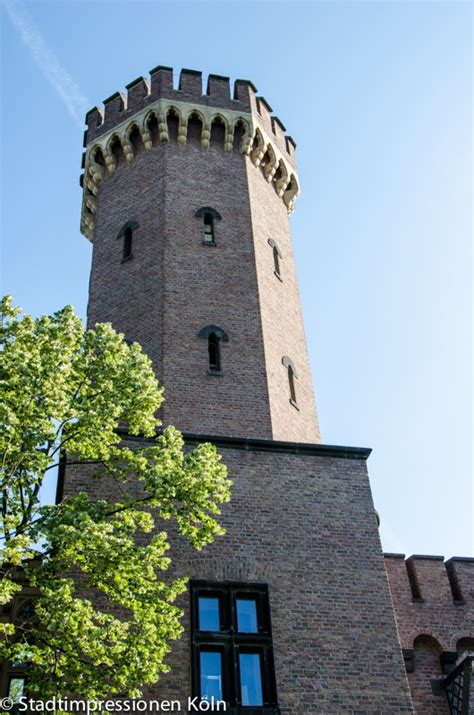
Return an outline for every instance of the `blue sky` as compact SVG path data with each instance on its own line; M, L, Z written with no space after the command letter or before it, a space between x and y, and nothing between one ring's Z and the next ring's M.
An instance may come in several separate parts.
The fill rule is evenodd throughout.
M70 302L85 316L91 247L79 232L80 194L79 183L84 111L158 64L195 69L252 80L296 139L302 193L291 221L314 385L324 443L373 447L369 470L375 503L382 519L381 536L386 551L471 556L473 544L473 504L471 446L471 167L472 4L465 2L199 2L33 1L2 0L2 292L9 292L29 313L50 313Z

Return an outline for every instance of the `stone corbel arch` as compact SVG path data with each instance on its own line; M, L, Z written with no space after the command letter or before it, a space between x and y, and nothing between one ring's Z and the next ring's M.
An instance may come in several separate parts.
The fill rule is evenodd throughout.
M153 138L151 132L149 128L149 124L152 119L156 119L157 127L159 124L159 119L157 111L154 108L144 115L141 124L140 128L145 146L147 150L153 148Z
M158 122L158 138L160 143L164 143L169 141L169 135L167 123L167 113L163 112L159 112L157 116Z
M265 143L262 135L259 129L257 127L253 140L253 144L250 156L252 161L254 165L258 167L265 153Z
M238 124L241 124L244 128L244 133L242 137L241 144L239 148L242 154L247 155L250 153L252 141L252 135L250 126L248 122L242 117L238 117L234 123L233 129L235 135L235 130Z
M287 168L283 160L280 160L278 167L280 171L280 177L276 180L275 185L276 190L279 197L283 197L283 195L290 181L290 180Z
M126 158L126 156L123 144L123 138L115 131L110 137L103 151L107 167L110 173L114 173L117 167L116 161L112 151L112 146L115 142L117 140L120 144Z
M103 166L98 165L92 158L87 168L87 173L90 177L94 186L93 189L93 193L97 193L97 188L100 182L102 181L104 173Z
M178 135L177 139L178 143L183 143L179 141L181 136L183 136L182 129L182 123L183 119L182 114L178 107L174 104L170 104L165 108L164 113L164 122L166 129L166 139L163 141L169 141L168 120L168 116L171 115L177 117L178 121ZM184 131L184 142L186 144L187 125L186 123ZM160 142L161 140L161 129L160 131Z
M86 160L85 175L90 177L93 183L98 186L104 177L105 159L101 146L96 143L88 153ZM102 158L102 164L98 162L96 158L99 152Z
M224 141L224 150L228 152L227 146L229 134L229 123L225 116L222 113L218 112L211 115L209 122L209 141L211 140L212 128L213 124L217 123L218 124L222 123L224 127L225 134ZM233 129L232 131L232 138L233 136Z
M234 126L228 122L226 126L225 135L225 139L224 150L227 152L233 152L234 134Z
M96 212L96 199L94 195L93 194L89 194L84 196L85 205L91 214L95 214Z
M152 148L151 136L147 129L144 128L143 122L134 121L126 127L125 135L132 148L134 154L133 146L131 143L131 135L135 128L137 129L140 135L143 144L145 149L147 150Z
M130 140L128 135L124 133L120 138L122 146L125 156L127 162L129 163L133 161L134 157L134 151L133 146Z
M179 120L178 135L177 142L181 145L185 145L187 141L188 118L182 115Z
M209 140L210 134L206 119L203 113L197 109L194 108L189 111L186 117L187 125L191 119L198 119L201 123L201 135L200 140L201 148L208 148L209 144ZM205 135L206 129L207 131Z
M272 145L270 142L267 146L265 154L268 154L269 159L266 163L263 169L264 176L267 182L271 182L276 172L278 167L278 163L276 155Z
M201 148L206 149L208 149L210 145L210 125L209 123L206 119L203 124L201 136Z
M124 132L124 144L126 144L131 152L131 161L135 155L135 150L132 143L131 136L132 132L136 129L140 135L141 141L143 142L142 132L140 124L136 121L132 121L126 128Z
M294 174L291 174L289 183L286 189L283 194L283 200L289 212L293 210L296 198L299 192L299 188L298 183Z
M84 181L83 185L84 189L84 198L86 199L95 201L98 194L98 186L91 177L87 170L86 174L84 176Z

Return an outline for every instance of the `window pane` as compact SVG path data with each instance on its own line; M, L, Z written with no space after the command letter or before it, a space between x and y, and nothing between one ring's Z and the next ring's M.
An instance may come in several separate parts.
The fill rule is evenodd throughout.
M202 699L206 698L210 700L213 697L218 700L222 700L222 656L220 652L205 652L201 651L200 656L200 694Z
M199 597L199 630L204 631L220 631L220 626L219 599L216 597Z
M12 699L16 703L24 695L25 683L25 678L11 678L9 685L8 693L8 697Z
M257 607L256 601L253 599L237 599L237 622L239 632L248 633L254 633L258 632Z
M263 701L261 673L260 657L258 653L241 653L239 658L240 662L241 698L243 706L263 706Z

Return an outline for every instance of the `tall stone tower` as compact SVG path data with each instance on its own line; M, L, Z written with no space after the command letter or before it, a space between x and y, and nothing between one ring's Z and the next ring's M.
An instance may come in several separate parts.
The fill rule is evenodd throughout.
M201 72L182 70L178 90L173 90L172 69L160 66L151 72L151 83L142 77L129 85L127 96L117 93L105 101L105 111L91 110L87 119L82 230L94 244L88 315L89 324L109 320L131 340L138 341L153 361L157 373L167 392L162 419L184 431L316 443L319 436L288 221L298 192L294 142L249 81L236 81L233 99L228 78L211 75L203 95Z
M94 243L88 315L89 324L108 320L129 339L142 343L167 391L162 420L183 430L188 445L211 439L217 446L233 480L233 498L221 515L227 534L198 555L177 537L173 542L175 574L190 576L190 589L183 601L185 636L172 648L170 673L161 679L153 696L186 702L188 697L223 699L229 712L253 714L406 713L412 709L366 469L368 449L320 445L288 221L299 190L293 140L249 81L236 81L232 97L228 78L210 74L204 94L200 72L183 70L175 91L170 68L157 67L149 79L140 78L127 86L127 95L116 93L88 114L84 157L82 231ZM80 466L70 465L65 468L63 494L102 488Z

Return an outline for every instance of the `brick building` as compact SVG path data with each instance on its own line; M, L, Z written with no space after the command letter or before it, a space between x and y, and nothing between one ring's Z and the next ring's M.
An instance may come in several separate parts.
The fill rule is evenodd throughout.
M191 576L189 594L183 599L185 635L173 648L170 673L162 678L153 695L185 702L189 695L224 698L232 713L297 715L340 713L450 713L447 695L460 691L466 704L469 656L457 664L473 647L474 560L402 556L382 553L367 471L368 449L321 445L304 333L288 218L299 192L294 142L250 81L236 81L232 96L228 78L210 74L204 94L200 72L182 70L178 89L173 89L171 68L157 67L149 79L139 78L88 114L82 182L84 190L81 230L94 243L88 312L89 325L107 320L147 352L166 391L161 419L181 429L190 445L209 440L217 445L234 483L232 501L222 512L227 534L199 554L176 538L173 543L176 573ZM86 472L68 466L63 486L65 495L92 486Z

